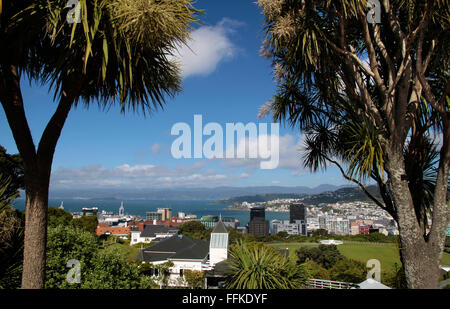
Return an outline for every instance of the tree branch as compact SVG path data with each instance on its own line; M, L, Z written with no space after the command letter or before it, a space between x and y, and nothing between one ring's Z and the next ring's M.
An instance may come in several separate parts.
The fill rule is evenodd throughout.
M386 206L382 203L369 192L368 191L366 187L357 180L352 177L348 176L345 172L342 167L337 161L333 160L326 156L324 156L327 160L337 166L341 172L341 173L345 179L354 183L358 185L365 194L375 203L381 208L386 211L388 211L387 210Z
M76 82L71 83L67 83L66 91L63 90L57 109L48 123L42 135L38 148L37 155L40 165L47 168L50 176L52 162L57 143L65 123L74 101L78 96L81 89L81 77L71 79Z
M23 100L20 87L20 76L15 66L11 65L6 68L2 68L3 74L1 82L0 80L2 90L0 94L0 100L4 109L6 116L18 149L24 161L25 168L31 168L31 166L36 160L36 150L23 106Z

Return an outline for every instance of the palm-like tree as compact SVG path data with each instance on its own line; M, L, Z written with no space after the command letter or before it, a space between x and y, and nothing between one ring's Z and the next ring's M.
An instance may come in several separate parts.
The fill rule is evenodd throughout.
M445 231L450 215L450 206L448 185L450 165L450 119L449 42L447 38L450 25L450 7L448 1L403 0L381 1L381 23L372 23L368 18L368 1L351 0L347 1L281 1L259 0L265 19L266 36L262 54L272 59L278 84L278 90L272 101L262 109L264 113L272 112L276 121L287 121L307 134L306 164L315 170L334 163L340 168L345 178L356 183L367 193L363 180L370 178L376 181L383 200L379 201L368 194L379 206L388 211L398 223L406 278L410 288L436 288L439 280L439 270L445 239ZM442 134L442 145L437 156L430 136ZM427 229L428 218L432 220L431 228Z
M123 111L141 111L145 114L163 106L166 96L173 96L181 90L181 81L178 65L168 59L174 48L188 40L191 26L199 12L192 5L190 0L162 0L158 1L142 0L79 0L80 14L80 23L67 23L70 8L66 7L67 1L21 0L3 2L0 13L0 46L9 46L0 50L0 99L24 164L26 195L26 226L22 288L43 288L45 269L45 252L49 182L54 152L63 127L71 108L81 103L87 106L96 104L105 109L118 103ZM27 75L29 80L48 86L53 93L58 107L44 130L37 148L34 144L25 114L20 85L23 73Z
M302 267L294 265L289 259L273 248L262 245L256 245L239 242L231 247L229 261L230 265L229 274L227 278L228 283L227 287L231 289L299 289L304 287L307 279L307 276Z

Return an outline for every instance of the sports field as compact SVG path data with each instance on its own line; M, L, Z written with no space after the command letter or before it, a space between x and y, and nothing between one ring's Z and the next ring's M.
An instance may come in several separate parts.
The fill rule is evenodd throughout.
M337 246L340 252L346 257L366 263L369 259L376 259L380 261L382 269L389 270L393 270L395 262L400 266L400 260L398 248L396 244L386 244L364 243L356 243L344 242L344 244ZM282 249L289 249L291 258L296 258L295 251L302 246L312 247L313 246L318 246L318 244L305 245L299 244L291 244L288 243L284 244L276 244L272 246ZM450 254L444 253L442 261L442 265L450 265Z

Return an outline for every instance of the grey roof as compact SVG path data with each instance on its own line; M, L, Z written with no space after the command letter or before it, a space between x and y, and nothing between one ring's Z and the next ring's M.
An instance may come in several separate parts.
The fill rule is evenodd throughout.
M156 237L156 234L165 233L169 233L176 234L178 233L178 229L173 227L169 227L161 225L146 225L144 229L141 233L141 237L145 238L146 237Z
M220 262L215 265L214 266L213 270L210 270L206 271L206 277L224 277L228 275L231 270L231 267L228 261L229 260L225 260L221 262Z
M228 230L222 221L221 219L216 225L213 231L211 232L214 233L227 233L228 235Z
M208 255L209 251L208 243L202 240L194 239L190 237L182 235L176 235L163 240L147 248L140 251L136 259L148 262L153 262L157 261L182 259L197 260L205 259Z

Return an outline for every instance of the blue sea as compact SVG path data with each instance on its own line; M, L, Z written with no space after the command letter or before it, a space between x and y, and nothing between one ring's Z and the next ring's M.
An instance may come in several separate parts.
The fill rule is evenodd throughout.
M179 212L197 215L199 220L202 216L210 215L226 217L232 217L239 220L242 227L248 224L250 213L249 211L226 209L229 204L215 204L211 201L176 201L136 200L123 200L125 212L125 214L139 216L145 219L146 212L155 211L159 208L171 208L174 216L177 216ZM49 206L59 207L62 201L65 210L71 212L81 212L83 208L97 207L100 211L112 212L117 215L122 200L92 200L70 199L59 200L49 199ZM289 213L270 212L266 212L266 220L271 221L275 219L282 220L289 220ZM14 208L21 210L25 209L25 199L16 199L14 202Z

